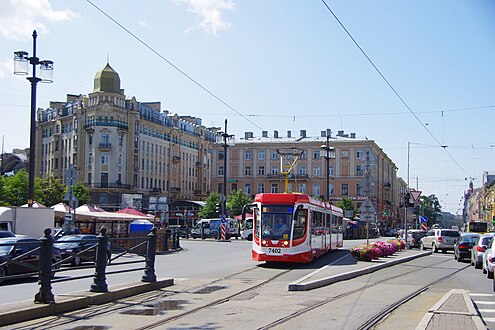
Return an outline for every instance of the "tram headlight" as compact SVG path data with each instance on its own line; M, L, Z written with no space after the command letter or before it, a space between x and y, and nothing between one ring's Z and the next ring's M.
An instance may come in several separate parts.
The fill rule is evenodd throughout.
M284 246L288 246L289 244L289 242L287 241L283 241L282 245Z
M267 241L266 240L262 240L262 244L265 245L267 244Z

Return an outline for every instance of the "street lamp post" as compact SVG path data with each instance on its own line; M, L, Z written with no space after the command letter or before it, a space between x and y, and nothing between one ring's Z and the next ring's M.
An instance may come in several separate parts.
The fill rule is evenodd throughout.
M227 133L227 119L225 119L225 131L222 135L223 139L224 157L224 165L223 196L221 201L222 207L222 216L226 217L226 207L227 185L227 149L229 145L228 141L234 136Z
M320 148L326 152L326 155L322 157L324 157L326 161L326 170L325 168L326 174L326 200L329 201L330 197L330 193L329 172L329 160L335 158L335 148L329 146L329 139L331 134L331 130L327 128L326 133L326 144L322 145Z
M28 196L28 207L32 207L34 200L35 161L36 143L36 103L37 83L40 82L49 83L53 82L53 62L50 60L40 60L36 55L36 45L37 33L35 29L32 34L33 40L33 56L29 57L27 51L18 51L14 52L14 74L19 75L28 75L28 65L32 64L32 76L27 78L31 83L31 110L30 137L29 160L29 173ZM36 66L40 65L40 77L36 77Z

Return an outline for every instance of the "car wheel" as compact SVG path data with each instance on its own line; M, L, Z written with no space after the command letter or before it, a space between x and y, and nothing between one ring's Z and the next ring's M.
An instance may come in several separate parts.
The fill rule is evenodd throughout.
M446 253L448 251L446 250L442 250L442 253Z
M248 241L252 241L252 234L249 234L247 238Z
M475 269L481 269L482 267L482 262L475 261L474 264Z
M458 257L457 260L458 262L462 262L464 260L460 257Z
M81 265L81 258L79 256L75 256L73 260L71 261L71 265L73 266L77 266Z
M486 275L487 271L483 266L482 271L484 275L485 273Z
M492 271L487 270L487 278L492 279L494 278L494 272Z
M432 243L432 247L433 253L437 253L438 252L438 248L436 247L435 243Z

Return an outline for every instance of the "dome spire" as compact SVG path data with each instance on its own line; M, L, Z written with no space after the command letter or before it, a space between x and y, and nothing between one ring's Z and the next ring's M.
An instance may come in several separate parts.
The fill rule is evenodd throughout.
M119 75L110 65L108 61L108 54L107 57L107 63L105 67L96 73L94 80L94 92L102 92L117 93L121 93L120 86L120 79Z

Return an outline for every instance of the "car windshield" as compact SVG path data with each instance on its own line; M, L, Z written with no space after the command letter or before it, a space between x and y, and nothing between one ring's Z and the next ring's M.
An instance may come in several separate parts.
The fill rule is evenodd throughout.
M460 235L458 231L446 230L442 230L441 232L441 236L454 237L458 237Z
M13 244L15 244L16 242L15 240L7 239L0 239L0 244L11 244L13 245L1 245L0 248L0 255L6 255L10 253L14 246Z
M81 243L82 239L82 237L67 236L63 236L59 238L59 240L53 245L57 248L62 249L66 249L78 247ZM66 241L72 241L70 242L64 242Z
M416 238L420 238L424 237L426 233L424 232L413 232L412 235L412 237Z

